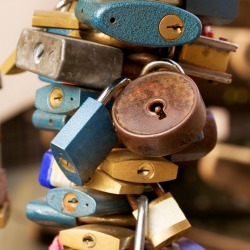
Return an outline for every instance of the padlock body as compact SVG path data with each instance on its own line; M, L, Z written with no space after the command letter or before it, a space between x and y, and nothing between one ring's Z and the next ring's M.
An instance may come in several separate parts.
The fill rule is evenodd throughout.
M151 1L103 1L97 0L91 1L83 0L79 0L76 6L75 11L76 16L79 21L110 36L125 42L142 46L161 47L168 47L180 45L193 41L200 35L201 29L201 24L199 19L192 14L182 9L161 2ZM179 17L181 21L180 23L182 31L178 36L172 39L166 39L161 30L161 22L167 15L174 15ZM168 25L164 25L164 32L168 32Z
M86 225L77 227L70 229L60 231L59 237L62 244L69 247L74 248L72 249L86 250L90 249L97 250L103 249L116 250L128 249L128 248L133 246L134 242L134 231L130 229L114 226L93 224L91 225Z
M97 101L89 97L76 112L68 122L52 141L51 144L51 148L54 156L58 164L69 180L80 186L87 181L104 158L111 150L118 141L117 135L114 129L112 121L108 111L104 105Z
M68 228L72 227L77 226L77 223L75 218L71 216L65 215L55 210L48 205L44 196L40 198L36 199L29 202L26 207L26 217L30 220L42 226L54 227L61 228Z
M35 103L35 107L40 110L46 112L50 113L63 114L67 114L76 110L88 97L97 98L99 94L98 92L85 89L81 89L81 88L63 84L52 84L39 88L36 92Z
M49 78L59 81L76 83L82 86L92 88L103 89L113 80L121 76L123 53L119 49L83 40L62 36L52 34L45 32L32 29L24 29L19 40L17 48L17 58L16 63L18 67Z
M183 74L171 72L157 72L145 75L131 82L116 99L112 109L112 115L116 129L120 139L128 149L137 154L145 156L160 156L172 154L184 148L195 140L204 127L206 119L206 108L196 85L191 78ZM165 116L162 117L155 112L155 107L159 107Z
M105 214L113 214L127 212L131 211L130 207L125 196L119 195L110 194L95 190L90 188L84 187L76 187L72 188L68 187L66 188L58 188L50 189L47 194L46 198L47 202L51 207L57 211L70 216L75 217L79 217L92 215Z
M32 119L32 123L36 128L44 130L53 131L58 131L62 129L71 117L71 116L64 114L56 114L42 111L38 109L37 109L33 112Z
M165 193L165 194L157 198L151 202L148 207L147 226L146 236L148 240L151 244L155 250L157 250L163 247L172 243L180 238L183 234L189 230L191 226L175 200L170 193ZM138 210L134 210L133 214L137 219L138 214Z

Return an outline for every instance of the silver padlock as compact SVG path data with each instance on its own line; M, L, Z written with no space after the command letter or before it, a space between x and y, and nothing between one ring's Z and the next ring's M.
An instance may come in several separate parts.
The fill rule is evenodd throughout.
M22 32L17 47L17 54L16 63L17 67L21 68L57 81L68 82L74 83L86 87L98 89L103 89L112 81L121 76L123 61L123 54L120 49L87 41L53 34L33 29L26 28Z

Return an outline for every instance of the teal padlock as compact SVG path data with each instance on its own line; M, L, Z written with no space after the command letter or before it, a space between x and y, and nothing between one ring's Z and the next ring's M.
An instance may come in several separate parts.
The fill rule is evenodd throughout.
M125 42L142 46L161 47L179 46L191 42L200 36L202 27L200 20L196 16L185 10L159 1L137 0L122 0L118 1L108 0L79 0L75 8L75 14L78 20L83 23L110 36Z
M98 166L118 142L118 138L111 118L108 109L103 105L107 104L116 92L127 85L131 81L125 77L121 77L110 84L102 93L97 100L89 97L81 106L51 142L51 150L59 166L69 180L80 186L87 182Z
M40 88L36 91L35 104L36 108L46 112L60 114L68 114L76 111L81 105L88 97L96 98L99 96L99 92L87 89L84 89L64 84L51 84Z
M99 191L83 186L84 187L73 187L58 188L50 189L46 196L46 200L49 206L61 213L67 215L74 217L79 217L92 215L105 214L114 214L126 212L131 212L131 208L129 204L125 195L119 195L111 194Z
M32 123L34 126L35 127L42 130L54 131L58 131L62 129L69 120L71 117L71 116L64 114L55 114L47 112L42 111L38 109L37 109L33 112L32 119Z

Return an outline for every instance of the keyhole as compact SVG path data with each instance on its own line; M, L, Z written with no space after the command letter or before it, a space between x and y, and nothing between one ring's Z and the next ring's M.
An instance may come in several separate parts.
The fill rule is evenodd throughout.
M50 104L52 108L57 108L61 106L63 102L64 98L64 96L63 91L59 88L55 88L57 89L53 89L50 95L49 100Z
M177 33L182 32L182 29L183 27L177 24L175 25L173 25L167 26L167 29L174 29L172 30L179 32Z
M147 180L151 179L154 175L154 166L152 164L148 163L144 163L138 167L137 173L139 177L145 180Z
M64 168L69 171L74 172L76 172L75 167L66 160L63 158L59 158L59 160Z
M87 234L89 235L84 235L82 240L85 246L85 247L89 248L93 248L95 245L95 240L94 236Z
M66 211L70 213L72 213L76 211L78 207L78 197L73 193L67 193L64 197L63 202L63 206Z
M37 43L34 50L33 55L33 59L35 63L35 64L39 64L41 62L44 52L44 45L41 43Z
M164 111L164 104L162 102L158 101L154 102L149 106L149 111L153 113L154 113L159 116L159 120L161 120L167 117L166 113Z

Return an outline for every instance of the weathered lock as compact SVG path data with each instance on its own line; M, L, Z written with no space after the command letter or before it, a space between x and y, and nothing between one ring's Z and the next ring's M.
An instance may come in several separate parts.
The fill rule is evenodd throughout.
M36 128L44 130L54 131L58 131L62 129L69 120L72 117L66 114L57 114L45 112L38 109L37 109L33 112L32 119L32 123Z
M105 249L114 250L121 250L126 249L133 246L134 242L134 231L130 229L120 227L104 225L93 224L91 225L86 225L60 231L59 236L60 242L64 245L74 249L85 250L91 249L96 250L101 250Z
M85 184L85 186L91 188L104 192L115 194L140 194L144 192L145 188L143 184L128 182L123 181L115 179L103 171L104 170L97 169L91 177L90 181Z
M131 214L123 214L101 215L90 216L78 217L73 217L62 213L55 210L47 204L45 197L41 197L31 201L27 204L26 209L26 217L30 220L42 226L45 226L61 228L69 228L81 225L88 224L103 224L117 226L130 227L134 227L136 222L134 218Z
M121 213L130 211L130 208L124 195L119 195L111 194L95 190L90 188L84 187L75 187L73 188L67 187L63 188L55 188L49 190L46 196L46 201L52 208L61 213L75 217L79 217L97 214L110 214Z
M41 185L45 187L51 188L58 187L74 187L75 185L73 182L69 181L60 168L55 160L51 150L48 150L43 156L38 179L40 184Z
M192 161L197 160L203 157L209 153L215 147L217 140L217 130L215 120L213 115L211 111L207 111L206 121L205 125L203 129L203 139L199 141L194 142L182 150L172 155L168 156L168 160L169 159L174 162Z
M201 24L199 19L191 13L179 8L162 2L150 1L103 1L97 0L93 1L79 0L76 6L75 11L76 16L79 21L112 37L130 43L144 46L161 47L168 47L180 45L191 42L199 36L201 31Z
M112 117L117 130L118 135L121 140L128 149L140 155L149 156L160 156L172 154L181 150L193 142L202 130L205 124L206 118L206 109L201 96L197 87L193 80L186 75L173 72L157 72L144 75L131 82L122 92L115 101L112 110Z
M59 81L75 83L86 87L103 89L113 80L121 76L123 57L122 51L116 48L95 43L84 40L76 39L68 37L56 35L33 29L24 29L20 37L17 47L17 54L16 63L17 67L21 68L46 77Z
M86 89L82 89L77 87L64 84L51 84L40 88L36 92L35 103L35 107L40 110L50 113L65 114L73 113L76 109L80 107L81 105L88 97L97 98L99 94L97 91Z
M220 25L227 24L231 22L237 17L238 13L238 0L223 0L219 1L213 0L208 1L204 0L186 0L184 6L185 9L199 17L203 24L210 25Z
M147 224L146 235L147 239L153 247L153 249L157 250L172 243L178 239L186 232L190 229L191 226L175 200L170 193L166 193L163 191L156 189L157 194L161 196L159 197L149 203L148 208ZM127 195L128 199L133 207L134 205L134 197L131 195ZM133 215L137 218L138 214L137 210L133 211Z
M103 160L106 155L108 154L118 141L118 138L111 119L109 112L105 106L104 106L118 90L127 85L130 81L129 79L122 77L113 82L105 89L97 100L90 98L87 99L76 112L69 121L56 136L51 143L52 152L58 164L69 180L80 186L85 182L87 182L98 166Z
M149 183L162 182L176 179L178 170L178 166L171 162L161 157L142 157L128 150L128 149L123 148L121 149L113 149L112 151L104 160L100 165L100 168L114 178L124 181L139 183Z
M225 72L227 68L230 56L230 52L234 52L238 49L238 45L230 42L212 38L201 36L192 43L184 45L181 49L178 59L178 61L182 63L191 65L214 71Z

